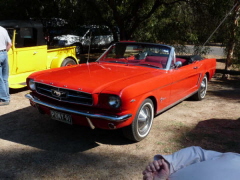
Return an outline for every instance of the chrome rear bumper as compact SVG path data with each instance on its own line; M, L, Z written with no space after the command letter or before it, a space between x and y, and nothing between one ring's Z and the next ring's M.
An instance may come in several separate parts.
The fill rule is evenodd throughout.
M35 98L30 94L27 94L24 96L32 102L36 104L42 105L50 108L53 109L69 113L71 113L87 117L92 118L96 118L103 119L111 121L118 122L124 121L132 117L132 114L128 114L121 116L112 116L101 114L96 114L87 112L79 111L74 110L66 108L53 105L43 102Z

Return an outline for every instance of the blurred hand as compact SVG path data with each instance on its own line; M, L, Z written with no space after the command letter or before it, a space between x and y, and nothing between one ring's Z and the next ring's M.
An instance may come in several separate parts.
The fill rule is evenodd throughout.
M150 163L149 164L145 169L143 172L143 180L167 180L167 179L169 176L170 172L169 167L165 160L163 159L158 159L160 160L156 160Z

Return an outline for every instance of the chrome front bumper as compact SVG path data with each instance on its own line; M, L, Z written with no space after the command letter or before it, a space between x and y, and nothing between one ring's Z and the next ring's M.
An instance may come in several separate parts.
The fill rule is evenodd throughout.
M103 119L111 121L118 122L124 121L132 117L132 114L128 114L121 116L112 116L101 114L96 114L87 112L79 111L74 110L66 108L53 105L43 102L35 98L30 94L26 94L25 97L36 104L42 105L50 108L53 109L66 112L69 113L71 113L87 117L92 118L96 118Z

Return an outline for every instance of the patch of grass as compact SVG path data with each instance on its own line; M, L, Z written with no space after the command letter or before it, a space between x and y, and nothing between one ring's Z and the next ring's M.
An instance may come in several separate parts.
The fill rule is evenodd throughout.
M157 142L157 145L165 145L167 143L161 142Z
M174 120L176 121L166 121L162 122L161 132L159 134L158 138L159 138L155 143L157 146L156 154L160 152L164 154L169 154L174 152L182 148L184 148L182 141L184 134L185 134L193 128L192 125L187 124L183 122ZM156 128L156 126L155 125L156 131L160 128Z

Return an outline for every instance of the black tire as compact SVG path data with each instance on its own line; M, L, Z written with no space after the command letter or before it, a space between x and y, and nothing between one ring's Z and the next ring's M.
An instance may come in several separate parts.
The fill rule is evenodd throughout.
M67 66L76 65L77 64L76 61L70 58L66 58L66 60L65 58L61 65L61 67Z
M203 100L205 98L207 90L208 83L208 79L206 75L204 75L204 76L201 83L199 88L197 92L197 93L192 96L192 99L199 101Z
M145 99L139 108L134 120L131 125L124 128L123 129L123 133L125 137L136 142L140 141L146 137L149 133L152 126L152 124L154 117L154 108L153 103L151 99Z

